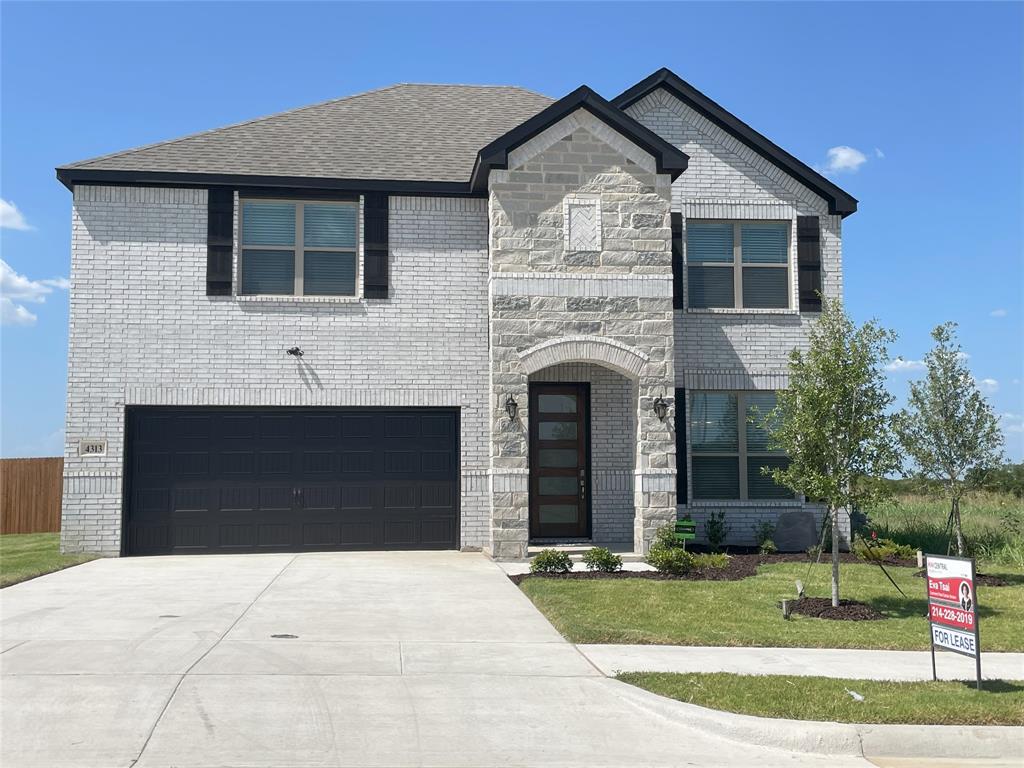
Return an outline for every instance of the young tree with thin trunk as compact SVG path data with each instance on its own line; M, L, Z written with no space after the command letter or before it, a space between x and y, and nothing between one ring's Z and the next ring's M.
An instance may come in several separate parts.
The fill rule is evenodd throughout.
M807 351L795 350L790 355L788 388L778 392L777 406L762 419L775 448L784 450L790 459L787 467L769 471L775 482L826 505L832 529L832 606L839 606L840 515L886 498L890 493L879 479L899 469L900 463L888 408L894 399L885 388L883 367L888 358L887 346L896 336L872 320L858 327L845 312L840 300L823 299L822 315L810 330Z
M924 359L927 371L924 379L910 383L908 405L896 418L896 429L901 445L914 463L918 477L940 481L949 504L947 528L951 533L950 550L954 541L958 556L964 557L967 550L962 531L960 503L965 493L977 484L986 471L1001 464L1003 440L997 417L965 365L965 356L956 340L956 323L949 322L936 327L931 334L936 344Z

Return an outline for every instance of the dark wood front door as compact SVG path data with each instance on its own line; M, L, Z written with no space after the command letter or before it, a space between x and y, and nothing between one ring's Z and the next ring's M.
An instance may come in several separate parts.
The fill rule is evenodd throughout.
M530 538L581 538L590 536L589 437L589 385L585 383L532 383L530 387L530 409L529 413L530 435L529 454L530 476Z

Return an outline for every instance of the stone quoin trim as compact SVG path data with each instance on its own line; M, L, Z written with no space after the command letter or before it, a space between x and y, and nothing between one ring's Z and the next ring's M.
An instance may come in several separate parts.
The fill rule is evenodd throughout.
M527 374L533 374L544 368L562 363L583 362L592 362L604 365L633 379L638 379L649 360L649 356L629 346L616 341L597 337L569 337L543 342L519 353L520 361Z

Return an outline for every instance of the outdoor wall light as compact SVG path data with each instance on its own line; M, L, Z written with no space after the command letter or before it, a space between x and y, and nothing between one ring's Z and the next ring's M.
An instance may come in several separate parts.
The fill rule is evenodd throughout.
M515 421L518 411L518 404L513 395L509 393L504 404L504 408L510 421Z
M295 346L286 350L286 354L299 358L303 357L303 352L300 347Z
M654 401L652 406L655 413L659 420L663 422L667 416L668 410L668 405L664 399L659 395Z

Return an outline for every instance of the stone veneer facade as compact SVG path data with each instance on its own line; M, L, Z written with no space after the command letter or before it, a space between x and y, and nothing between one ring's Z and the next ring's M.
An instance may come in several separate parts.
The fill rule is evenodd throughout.
M829 215L825 201L661 90L630 106L629 114L690 155L690 167L674 182L657 172L651 157L585 111L576 112L511 152L507 170L492 171L488 198L392 197L390 205L390 297L385 301L205 296L207 201L204 189L76 186L73 207L71 316L62 546L66 550L119 554L121 537L124 411L126 405L302 405L459 406L461 413L461 545L519 558L528 546L528 386L531 381L591 381L592 390L594 537L597 542L632 540L637 551L646 548L656 527L687 511L700 523L715 508L726 511L733 544L751 543L755 525L784 511L819 508L793 502L692 502L677 506L675 424L688 404L673 402L674 390L785 388L788 351L804 344L811 317L792 310L672 310L670 210L689 218L785 219L814 214L821 220L824 294L838 297L842 292L840 217ZM108 440L106 457L83 459L76 454L82 437ZM580 233L565 234L566 199L578 204ZM280 352L294 343L307 350L308 371ZM660 394L673 406L665 423L655 417L650 404ZM519 419L511 424L501 406L510 392L520 403ZM597 244L595 250L570 251L567 242ZM795 244L789 266L796 295Z
M647 549L656 529L676 517L674 432L654 415L651 404L659 394L670 400L674 389L674 345L672 331L670 177L657 174L654 159L584 110L578 110L515 149L510 155L508 170L492 171L489 194L491 299L490 304L491 451L493 520L491 550L497 558L525 557L529 536L528 503L528 384L531 376L549 366L577 362L601 364L626 376L636 385L636 397L621 398L635 432L632 539L638 552ZM598 207L596 249L581 251L568 250L566 197L593 201ZM513 422L503 413L502 404L510 393L520 404L519 417Z

